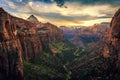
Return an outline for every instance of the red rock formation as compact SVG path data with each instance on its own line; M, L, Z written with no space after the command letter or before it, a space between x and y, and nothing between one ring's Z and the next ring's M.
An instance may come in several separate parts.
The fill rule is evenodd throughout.
M4 76L8 78L10 78L16 80L20 79L21 80L22 80L23 74L23 61L26 60L33 60L36 56L37 54L42 53L43 50L51 51L50 47L49 49L49 44L57 41L65 39L64 38L64 36L62 30L58 29L56 26L49 23L41 23L39 22L33 23L29 21L24 20L20 18L14 17L10 15L1 8L0 9L0 78L2 74ZM17 78L19 78L18 79L14 79ZM3 74L4 72L4 75Z
M47 35L45 36L49 36L47 37L49 42L56 42L56 41L64 39L64 35L62 30L61 30L56 26L50 23L49 22L45 23L38 22L37 18L33 15L31 15L27 20L33 23L35 23L33 24L37 26L33 28L37 28L36 29L38 32L38 34L44 34L44 36ZM58 35L59 35L59 36L58 37Z
M111 23L111 27L109 33L109 40L110 40L112 45L113 45L116 50L117 48L117 53L120 53L120 49L119 51L120 47L120 8L115 14L113 18Z
M5 74L2 76L5 76L5 78L13 78L13 75L15 79L16 78L21 79L23 75L23 66L22 59L21 46L19 40L16 35L17 33L16 26L14 21L11 16L7 13L1 8L0 9L0 72L2 72Z
M120 49L119 51L120 47L120 8L115 14L113 18L112 19L109 32L108 31L108 35L107 33L105 40L106 38L106 46L104 47L109 48L105 50L107 50L107 53L104 52L103 55L109 54L109 57L112 53L113 55L115 51L115 55L116 53L119 57ZM114 49L111 49L112 48Z
M58 27L54 25L49 23L43 23L36 21L38 22L33 22L33 19L31 19L31 16L29 20L29 21L24 20L19 18L13 17L16 23L19 37L21 43L23 54L25 56L23 56L25 60L29 60L34 58L37 52L38 53L42 53L42 50L49 50L47 51L51 50L49 48L49 44L57 41L65 39L64 38L64 36L63 31L58 28L56 28ZM34 18L37 19L35 16Z
M36 24L30 22L20 18L14 17L13 18L15 21L17 28L19 27L24 28L29 28L36 27Z
M35 58L35 57L38 53L42 53L42 45L38 35L35 29L31 28L32 29L25 28L28 30L26 32L20 31L18 31L18 35L22 48L23 58L26 60L31 60Z
M101 77L101 80L105 79L106 80L120 80L120 75L119 77L120 71L120 8L115 14L113 18L112 19L110 26L110 28L107 34L103 39L104 45L103 49L101 49L102 56L99 58L103 59L101 60L101 64L100 62L98 67L97 65L98 72L95 73L97 73L97 77ZM104 76L101 76L101 74L106 76L102 77Z
M120 8L115 14L113 18L112 19L109 32L108 33L105 39L104 38L105 44L105 45L102 51L103 56L107 61L107 66L109 67L106 69L112 71L112 75L116 78L118 78L114 80L119 80L120 78L120 77L119 77L115 75L119 75L120 73L119 74L120 70Z

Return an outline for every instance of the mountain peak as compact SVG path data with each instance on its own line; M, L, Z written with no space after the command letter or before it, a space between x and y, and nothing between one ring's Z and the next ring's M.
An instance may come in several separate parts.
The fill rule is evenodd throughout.
M5 12L5 11L1 6L0 8L0 12Z
M27 19L29 21L34 22L38 22L38 20L34 15L30 15Z

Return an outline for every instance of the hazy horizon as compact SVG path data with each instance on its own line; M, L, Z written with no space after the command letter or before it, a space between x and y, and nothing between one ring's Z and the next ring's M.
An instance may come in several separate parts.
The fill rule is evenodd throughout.
M108 1L109 0L100 1L102 0L98 1L90 0L91 1L85 0L86 1L78 0L65 0L65 6L68 6L66 7L61 7L57 6L57 5L54 1L54 0L21 0L0 0L0 7L2 7L8 12L14 16L19 17L25 19L26 19L32 14L36 16L40 22L49 22L54 24L58 26L64 25L65 26L89 26L97 23L106 22L110 22L113 15L119 8L120 1L116 0L112 0Z

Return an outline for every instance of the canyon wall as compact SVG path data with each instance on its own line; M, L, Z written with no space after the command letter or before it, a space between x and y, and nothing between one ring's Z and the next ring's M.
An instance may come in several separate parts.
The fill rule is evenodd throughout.
M15 23L14 19L1 8L0 9L0 72L1 76L0 77L2 77L12 79L13 77L11 76L15 76L14 78L16 78L21 79L23 75L23 70L22 55L22 51L19 39L17 36L16 24Z
M1 8L0 9L0 78L1 80L3 79L16 80L22 80L23 78L24 72L23 61L27 61L32 60L36 57L37 54L42 54L43 50L50 50L49 48L49 44L57 41L65 39L64 38L64 36L62 30L58 29L56 26L49 23L40 23L42 22L33 23L29 21L23 20L23 19L12 16L5 11Z
M108 33L103 40L105 43L105 47L102 49L104 49L103 54L104 57L107 58L111 57L115 55L116 55L117 58L120 59L120 49L119 51L120 47L120 8L115 14L113 18L112 19L110 26L109 32Z
M110 26L109 32L108 33L103 40L105 42L105 46L103 47L102 54L105 60L104 64L105 63L104 67L107 67L103 69L106 71L107 71L107 75L109 76L109 80L119 80L120 78L119 76L120 72L120 8L115 14L112 19Z

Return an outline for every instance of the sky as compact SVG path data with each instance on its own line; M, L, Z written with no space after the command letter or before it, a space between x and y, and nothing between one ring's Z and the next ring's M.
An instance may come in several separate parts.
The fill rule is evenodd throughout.
M106 22L110 22L112 17L113 17L114 13L120 8L120 0L64 0L64 5L60 6L57 6L57 3L54 1L61 1L59 0L0 0L0 7L1 7L7 11L9 13L14 16L19 17L25 19L26 19L31 15L35 15L41 23L42 22L49 22L58 26L90 26L97 23Z

